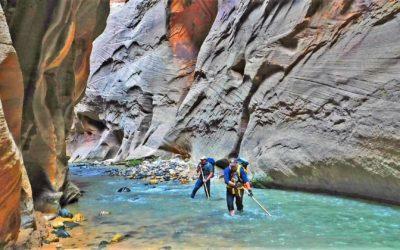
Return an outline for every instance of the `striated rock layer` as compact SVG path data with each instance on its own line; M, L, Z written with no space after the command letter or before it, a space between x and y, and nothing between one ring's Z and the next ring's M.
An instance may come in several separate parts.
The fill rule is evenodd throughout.
M76 106L77 118L74 128L76 132L69 144L72 160L111 160L118 161L130 158L140 158L163 153L158 150L163 142L163 138L175 122L175 115L180 104L185 97L193 81L193 73L198 52L203 41L207 35L217 12L217 2L212 0L190 1L179 0L166 2L161 0L141 1L130 1L124 5L122 9L109 17L107 27L103 34L95 41L91 62L91 74L84 99Z
M400 31L400 2L394 1L271 1L222 1L217 18L202 48L197 61L195 82L179 109L176 123L168 138L171 145L178 148L191 148L194 157L204 154L223 156L240 154L254 163L258 172L265 172L269 177L260 180L268 185L349 194L400 203L400 98ZM190 138L185 146L178 142L182 138Z
M92 59L91 74L86 95L77 108L75 131L70 150L73 160L120 160L170 152L178 153L196 158L203 154L218 157L242 155L250 160L262 183L274 186L347 194L400 203L400 74L400 5L399 1L327 0L282 1L224 0L218 1L218 12L215 17L216 1L170 1L167 7L163 1L137 1L128 2L122 9L111 17L105 32L95 43Z
M57 201L64 203L74 200L79 196L79 190L68 181L67 158L65 154L66 148L65 140L72 123L73 106L81 97L86 86L86 82L89 72L89 56L91 52L91 44L94 39L104 28L109 8L109 0L33 1L10 1L2 0L1 3L5 11L13 43L19 57L19 63L23 75L24 85L16 84L21 82L20 78L15 80L15 84L8 84L3 92L13 103L15 111L4 108L6 118L11 111L11 119L7 119L10 128L13 133L21 137L20 143L25 164L32 187L36 208L46 212L54 211L57 207ZM9 74L19 67L16 57L10 57L3 62L10 64L9 69L1 73L1 79L9 79ZM21 103L23 99L22 128L20 134L21 120Z
M23 80L16 52L12 45L11 39L3 10L0 5L0 188L0 248L7 244L13 243L17 238L21 223L21 210L24 214L22 224L26 225L30 223L32 219L32 200L30 186L23 163L22 157L20 151L17 146L20 136L21 121L23 101Z

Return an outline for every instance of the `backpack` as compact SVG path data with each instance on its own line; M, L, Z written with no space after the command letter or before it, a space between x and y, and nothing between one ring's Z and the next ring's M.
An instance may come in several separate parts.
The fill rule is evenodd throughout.
M248 169L249 162L245 159L241 157L240 156L237 160L240 165L243 166L244 169L247 173Z
M216 161L215 163L215 159L210 157L208 158L207 159L208 164L209 162L214 168Z

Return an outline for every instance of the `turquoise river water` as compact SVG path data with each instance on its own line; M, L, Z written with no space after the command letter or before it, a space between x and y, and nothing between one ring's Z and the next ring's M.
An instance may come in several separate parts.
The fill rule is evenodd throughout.
M67 207L73 212L82 212L88 220L81 226L87 237L83 244L88 247L97 247L102 240L109 240L117 232L128 236L123 241L110 247L115 249L140 248L190 249L195 248L217 249L222 248L237 249L241 248L294 249L400 249L400 208L359 200L324 195L285 191L256 189L253 193L260 202L268 207L273 217L268 217L249 197L245 197L245 213L231 218L227 213L225 197L225 187L219 179L212 183L212 198L208 202L205 198L204 191L200 190L194 201L189 197L193 184L185 185L170 183L154 186L146 185L142 182L107 176L99 169L71 167L72 178L85 192L79 202ZM115 190L125 186L129 187L131 192L119 193ZM111 211L110 215L102 216L98 215L101 210Z

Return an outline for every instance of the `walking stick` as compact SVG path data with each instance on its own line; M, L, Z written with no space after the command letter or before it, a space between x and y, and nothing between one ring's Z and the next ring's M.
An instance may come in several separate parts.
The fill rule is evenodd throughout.
M262 208L270 217L271 215L266 208L261 205L255 198L252 194L251 196L249 191L248 190L248 189L245 189L247 194Z
M204 183L204 178L205 180L204 175L202 169L203 168L200 168L201 174L203 181L204 188L206 193L206 194L208 200L210 198L206 183L205 181Z

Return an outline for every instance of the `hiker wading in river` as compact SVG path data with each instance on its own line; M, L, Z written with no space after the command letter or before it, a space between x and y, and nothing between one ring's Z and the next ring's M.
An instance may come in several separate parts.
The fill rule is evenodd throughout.
M214 173L214 166L206 160L208 158L203 156L200 160L200 162L198 166L197 167L197 172L199 175L199 177L195 184L194 188L191 194L191 198L194 198L197 191L206 183L205 187L205 190L207 198L209 198L211 193L210 192L210 181L212 177L213 179Z
M236 200L236 207L239 212L243 212L243 198L245 189L247 190L249 195L251 196L253 195L247 174L244 168L240 165L236 159L232 160L229 166L225 168L224 173L224 179L227 186L226 196L229 213L232 217L235 213L234 206L234 200Z

